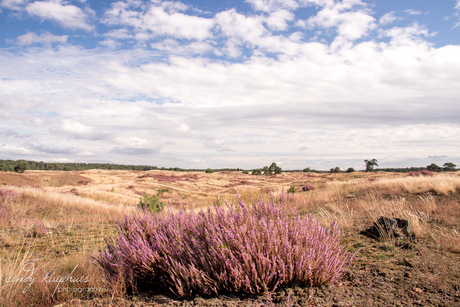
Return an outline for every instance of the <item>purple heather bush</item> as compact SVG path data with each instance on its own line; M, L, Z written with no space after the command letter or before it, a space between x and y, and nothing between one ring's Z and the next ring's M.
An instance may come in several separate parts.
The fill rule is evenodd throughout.
M225 202L226 206L215 206L214 210L202 211L198 213L185 211L156 214L143 210L117 223L118 237L107 241L107 247L96 260L103 269L109 282L116 283L122 280L135 287L142 285L159 285L183 297L197 293L208 294L216 294L220 292L243 293L259 293L276 290L280 286L296 283L313 286L336 282L343 274L344 267L350 263L355 256L347 252L349 247L341 245L342 231L335 223L328 228L323 227L310 215L302 216L296 211L290 212L273 201L260 201L246 204L239 198L239 204L236 208Z
M302 190L305 191L310 191L315 189L316 188L312 185L306 185L302 187Z

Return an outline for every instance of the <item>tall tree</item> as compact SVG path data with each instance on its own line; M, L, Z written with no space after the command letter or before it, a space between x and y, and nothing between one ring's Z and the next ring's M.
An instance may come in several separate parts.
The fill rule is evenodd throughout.
M456 169L456 165L450 162L446 162L448 163L444 163L443 167L445 171L455 171Z
M427 168L426 166L427 170L434 172L440 172L442 171L441 167L440 167L434 163L431 163L433 164L427 166Z
M366 160L368 159L364 160L366 167L366 172L369 172L374 170L374 166L378 166L377 160L376 159Z

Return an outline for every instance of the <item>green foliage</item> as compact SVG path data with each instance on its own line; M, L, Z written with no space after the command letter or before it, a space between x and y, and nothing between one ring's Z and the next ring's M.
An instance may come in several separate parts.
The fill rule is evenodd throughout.
M332 173L341 173L342 172L340 168L338 166L334 168L331 168L330 171Z
M303 172L309 172L307 173L311 172L311 171L310 167L306 167L308 168L303 169Z
M281 167L277 166L275 162L273 162L269 168L269 171L274 173L275 174L281 174L282 170Z
M4 163L0 165L0 171L7 172L12 172L14 171L14 167L5 163Z
M293 193L291 194L296 193L296 189L294 185L292 184L288 190L287 193Z
M14 171L20 173L22 173L27 170L30 169L29 163L27 162L28 161L20 160L18 164L15 166Z
M208 173L213 173L213 170L209 168L208 169L207 168L205 172Z
M259 169L255 169L252 171L252 175L261 175L261 170Z
M245 170L241 173L245 174L249 174L249 171Z
M446 171L455 171L456 169L456 165L450 162L446 162L448 163L444 163L443 168Z
M440 167L434 163L431 163L433 164L427 166L426 169L433 172L440 172L442 171L441 167Z
M355 172L355 169L353 167L349 167L346 172L349 173Z
M158 213L164 209L164 205L161 201L160 203L161 194L163 193L163 189L158 190L157 195L153 195L149 197L145 192L143 192L143 196L140 200L138 207L141 209L145 209L151 212Z
M375 159L367 160L368 159L364 160L366 167L366 172L369 172L374 170L374 166L379 166L377 162L379 162Z

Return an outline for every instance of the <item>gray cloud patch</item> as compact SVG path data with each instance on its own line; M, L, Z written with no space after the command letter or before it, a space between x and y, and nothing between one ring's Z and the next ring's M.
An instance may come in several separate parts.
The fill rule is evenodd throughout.
M12 138L28 138L32 136L28 134L20 134L10 129L3 132L0 132L0 136L1 135Z
M82 151L76 148L54 143L46 144L42 144L34 142L31 142L24 144L31 148L39 151L51 154L77 154L81 152L83 152Z
M110 152L123 155L138 155L155 154L159 153L160 149L156 148L152 149L148 148L144 148L126 147L118 147L118 146L111 149Z
M432 155L428 156L428 158L433 159L440 159L447 158L450 156L444 155Z

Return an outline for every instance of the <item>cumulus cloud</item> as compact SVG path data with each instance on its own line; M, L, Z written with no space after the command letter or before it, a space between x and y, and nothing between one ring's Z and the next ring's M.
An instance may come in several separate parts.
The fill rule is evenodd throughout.
M266 12L270 12L282 10L295 10L299 7L299 3L295 0L247 0L245 1L249 3L255 8L253 9Z
M120 2L113 3L111 9L105 12L103 22L109 25L116 25L132 27L137 35L136 38L140 40L160 36L170 35L177 38L203 40L212 36L211 28L214 26L213 20L206 18L189 15L179 12L188 8L181 3L171 2L159 2L155 1L150 5L142 6L140 11L136 5L118 1Z
M81 29L89 31L93 29L94 27L88 23L88 16L83 10L76 6L72 5L63 5L61 0L57 0L48 2L41 1L37 1L27 4L26 11L31 15L37 16L43 20L48 19L54 20L60 24L64 27L72 29Z
M28 154L33 154L33 151L20 147L12 145L7 144L3 144L1 145L0 146L0 153L6 154L21 155Z
M58 123L54 124L49 130L56 133L65 133L71 135L72 138L80 139L99 140L107 139L111 138L111 135L103 132L102 130L83 124L74 120L68 119L64 119Z
M15 42L11 40L9 42L24 46L39 43L44 44L59 43L63 44L67 42L68 37L67 35L57 36L50 33L46 31L46 32L43 33L39 35L29 32L16 38Z
M311 17L306 20L299 20L297 23L298 26L310 29L319 28L319 29L336 28L339 36L352 40L356 40L368 34L372 30L376 28L375 19L371 16L369 11L361 9L353 11L343 10L343 6L327 6L317 13L316 15Z
M398 22L398 27L391 26L397 15L392 11L376 19L365 2L356 0L334 1L322 0L294 1L258 0L248 1L255 10L250 13L229 9L215 13L198 14L191 6L176 2L153 1L146 3L135 0L114 2L103 16L105 32L92 37L98 44L95 49L69 43L55 45L51 42L30 47L30 42L44 41L46 33L29 35L19 47L2 50L0 54L0 101L3 137L19 152L21 147L39 157L62 155L77 161L83 157L121 163L152 164L149 155L155 155L155 161L168 167L177 162L179 167L212 166L259 167L276 160L283 164L283 168L363 167L362 159L395 156L400 160L388 158L395 165L417 160L422 165L429 162L429 155L459 157L460 153L454 145L460 142L459 114L460 46L454 45L437 47L426 40L433 35L426 26ZM311 17L298 21L295 9L314 5L317 11ZM31 143L21 143L20 135L31 137ZM70 4L54 1L62 7ZM16 152L5 147L2 152Z

